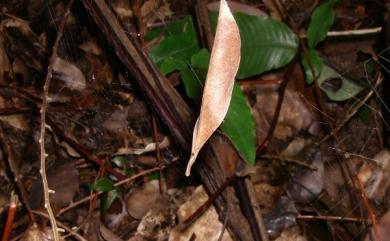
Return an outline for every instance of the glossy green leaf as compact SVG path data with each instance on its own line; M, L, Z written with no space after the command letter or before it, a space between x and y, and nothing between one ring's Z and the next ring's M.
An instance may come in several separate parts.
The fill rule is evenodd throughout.
M253 16L241 13L235 13L234 16L240 30L241 40L241 58L240 67L237 76L238 79L242 79L265 72L270 70L279 68L287 64L292 60L296 53L298 48L298 41L296 36L285 24L266 16ZM210 19L212 27L215 31L217 17L217 13L211 11L210 15Z
M97 181L93 183L90 187L92 190L105 192L110 191L115 189L115 186L114 186L112 181L109 179L105 177L98 179Z
M318 54L316 50L312 49L308 49L307 54L309 55L305 57L305 53L301 53L301 62L304 69L307 84L312 84L314 79L313 76L313 70L315 75L318 78L321 73L323 62L321 58ZM310 60L311 65L312 69L310 68L306 58L309 58Z
M173 57L169 57L163 61L160 66L160 71L165 75L166 75L176 70L185 69L187 68L188 64L184 60Z
M310 23L308 28L307 35L307 40L309 48L315 48L317 44L324 40L326 37L326 35L332 25L334 21L335 16L335 12L334 7L338 0L328 0L317 7L312 14Z
M318 79L318 83L320 87L326 94L330 100L337 101L344 101L353 97L357 95L363 88L362 86L346 78L341 75L335 70L327 65L323 65L321 72L321 74ZM329 82L333 81L341 81L341 85L337 88L330 87Z
M163 40L157 45L150 50L149 54L151 58L159 67L164 66L164 61L168 61L172 62L172 58L173 59L184 61L188 61L194 53L195 54L199 49L199 46L197 38L194 32L190 31L170 36L167 37ZM164 71L166 74L169 68L165 67ZM174 69L171 66L170 69Z
M237 148L245 160L251 165L255 164L256 148L255 131L255 127L254 120L247 102L246 98L240 89L239 85L235 84L233 89L232 100L227 114L224 121L221 126L221 130L230 138L233 143Z

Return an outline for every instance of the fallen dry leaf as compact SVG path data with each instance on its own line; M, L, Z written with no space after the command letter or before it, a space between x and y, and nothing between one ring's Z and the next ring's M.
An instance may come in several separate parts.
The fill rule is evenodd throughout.
M207 74L201 106L200 115L195 125L193 135L191 156L186 169L186 176L190 175L191 168L194 163L199 152L202 147L222 122L228 110L231 98L235 78L240 62L240 36L238 27L230 10L225 0L221 0L220 8L215 38L211 55L209 69Z
M218 215L214 207L210 207L209 209L202 214L202 216L195 220L188 228L183 230L179 225L172 229L169 235L169 241L185 241L190 240L192 234L196 234L196 240L218 240L224 227L222 222L218 219ZM191 196L188 201L181 205L177 212L178 219L180 224L187 219L203 204L208 200L208 196L203 186L198 186L193 192ZM221 241L231 241L233 240L229 233L225 230L222 237Z

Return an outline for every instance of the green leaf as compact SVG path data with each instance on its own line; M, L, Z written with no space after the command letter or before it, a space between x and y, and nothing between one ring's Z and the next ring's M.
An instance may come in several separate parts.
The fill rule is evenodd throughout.
M230 138L233 143L237 148L243 157L249 164L254 165L255 163L256 149L255 130L255 126L252 114L246 100L246 98L237 84L235 84L233 89L232 100L230 104L228 112L221 126L221 130Z
M185 32L196 32L192 19L192 15L187 15L169 22L160 27L155 28L147 33L145 37L145 41L150 41L156 38L166 36L172 36Z
M186 69L188 64L183 60L173 57L169 57L163 61L160 66L160 71L165 75L166 75L176 70L185 69Z
M253 16L241 13L235 13L234 16L240 30L241 40L241 61L237 76L237 79L242 79L265 72L270 70L279 68L287 64L292 60L296 53L298 48L298 41L296 35L283 23L277 21L265 16ZM217 18L217 13L211 11L210 16L211 25L214 31L216 26Z
M114 202L120 195L120 191L116 188L110 191L109 191L103 195L101 205L102 212L104 213L111 207Z
M342 76L335 70L327 65L323 65L321 72L321 74L318 79L318 84L320 87L326 94L330 100L337 101L344 101L353 97L357 95L363 88L363 87L356 83ZM336 89L332 88L326 83L333 80L341 80L341 86Z
M235 83L233 90L232 97L228 112L221 126L221 129L231 140L245 160L251 165L255 163L256 146L255 145L255 127L253 118L248 104L247 103L246 98L243 94L239 86ZM200 105L203 86L206 76L210 57L210 53L206 50L202 49L191 58L191 71L186 71L183 81L186 89L186 94L198 104Z
M335 16L335 12L334 7L338 0L328 0L317 7L312 14L311 19L307 33L307 40L309 48L314 48L322 41L326 38L326 35L332 25L334 21Z
M185 62L189 60L193 54L194 54L199 50L199 46L196 35L194 32L190 31L167 37L163 40L157 45L150 50L149 54L152 60L160 67L164 64L164 61L172 61L172 59L180 60ZM166 68L164 71L167 72Z
M194 54L191 58L191 65L184 69L180 70L181 77L184 84L185 90L187 96L194 100L194 102L200 105L201 101L203 88L206 77L210 58L210 54L207 49L201 49L198 53Z
M92 190L105 192L110 191L115 189L115 186L114 186L112 181L109 179L105 177L104 177L100 179L99 179L94 183L90 187Z
M304 69L307 84L312 84L314 79L312 70L313 69L315 76L318 78L321 73L323 62L321 58L318 54L316 50L312 49L308 49L307 53L309 54L306 57L304 53L301 53L301 62ZM310 58L310 61L312 69L309 66L309 65L306 60L306 58Z

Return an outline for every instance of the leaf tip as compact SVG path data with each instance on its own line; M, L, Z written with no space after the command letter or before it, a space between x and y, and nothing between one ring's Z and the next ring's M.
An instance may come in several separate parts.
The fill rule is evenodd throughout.
M185 174L187 177L191 175L191 169L193 165L195 162L197 155L197 153L191 153L191 156L188 162Z

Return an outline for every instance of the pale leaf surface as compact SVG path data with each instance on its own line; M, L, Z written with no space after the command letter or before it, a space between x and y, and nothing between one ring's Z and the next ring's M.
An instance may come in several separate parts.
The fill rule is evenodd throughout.
M240 61L240 36L238 27L228 6L225 0L221 0L220 8L216 32L212 51L210 61L209 69L207 74L205 86L202 99L200 115L195 125L193 135L191 156L186 169L186 176L190 175L191 168L194 163L199 152L202 147L222 122L225 117L229 107L233 89L235 77L237 73Z

